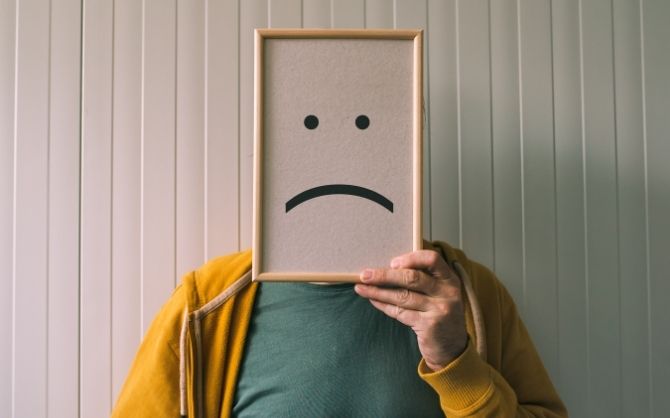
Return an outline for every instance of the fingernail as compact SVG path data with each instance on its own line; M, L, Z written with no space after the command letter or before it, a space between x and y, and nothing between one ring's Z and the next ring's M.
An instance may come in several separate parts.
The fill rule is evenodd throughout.
M395 259L392 259L390 264L391 268L397 268L399 266L400 262L397 258L393 258Z
M364 282L369 281L372 277L372 271L370 270L364 270L361 275L361 280Z

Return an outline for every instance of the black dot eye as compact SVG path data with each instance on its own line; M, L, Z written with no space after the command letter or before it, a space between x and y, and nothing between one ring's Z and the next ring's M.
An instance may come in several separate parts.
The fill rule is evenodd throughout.
M360 115L356 118L355 122L356 126L360 129L363 130L369 127L370 122L368 117L365 115Z
M319 122L318 118L314 115L307 115L304 120L304 124L306 128L312 130L318 127Z

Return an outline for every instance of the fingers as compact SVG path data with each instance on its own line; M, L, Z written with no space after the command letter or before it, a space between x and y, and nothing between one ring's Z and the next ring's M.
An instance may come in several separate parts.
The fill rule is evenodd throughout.
M361 284L357 284L354 289L361 296L370 300L392 305L402 309L407 309L417 311L427 311L429 302L426 295L412 291L406 288L401 288L393 289L383 288Z
M412 327L418 322L419 312L402 308L398 306L386 303L371 299L370 301L373 306L388 316L392 318L397 320L405 325Z
M438 252L430 250L419 250L413 252L407 253L394 258L391 261L391 267L395 269L409 269L424 270L437 277L448 279L456 276L446 262Z
M369 285L393 287L403 288L427 294L431 294L435 288L436 280L432 277L418 270L402 269L366 269L361 274L360 278L362 283Z

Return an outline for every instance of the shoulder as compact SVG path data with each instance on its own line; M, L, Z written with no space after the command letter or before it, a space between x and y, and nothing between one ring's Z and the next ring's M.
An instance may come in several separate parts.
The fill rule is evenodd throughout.
M187 300L187 304L190 311L195 310L213 299L246 273L251 267L251 249L239 252L233 253L217 257L210 260L195 270L185 275L180 286Z
M442 241L434 241L430 242L426 241L423 246L427 249L431 249L440 253L451 266L454 262L460 264L469 276L475 290L479 294L481 293L498 292L503 284L498 280L493 272L487 267L473 260L469 259L465 253L460 249L453 247L447 243Z
M513 300L504 285L488 267L471 259L461 250L441 241L432 241L425 244L426 248L440 252L445 259L450 265L455 262L460 264L468 275L472 284L473 289L483 309L488 316L492 313L499 316L504 311L511 309L515 309Z

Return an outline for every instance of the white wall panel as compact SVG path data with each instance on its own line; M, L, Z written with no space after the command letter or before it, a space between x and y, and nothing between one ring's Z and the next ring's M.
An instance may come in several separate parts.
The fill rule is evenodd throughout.
M177 284L183 275L204 262L204 199L205 145L204 141L205 71L205 0L190 1L178 0L177 4L176 89L176 206L175 210L176 222L175 242L176 271L174 275Z
M573 2L552 2L552 31L554 111L555 131L557 243L557 255L559 266L557 273L559 318L558 338L559 374L556 383L573 416L586 416L588 401L588 325L586 321L587 295L586 288L585 217L583 154L581 87L580 20L578 4Z
M361 28L365 27L365 0L331 0L331 27L336 28Z
M13 405L12 412L15 416L46 417L47 409L48 327L48 229L49 121L49 66L50 60L49 47L50 19L48 2L36 0L23 2L18 5L17 20L17 30L15 126L15 204L14 222L15 234L13 336Z
M638 416L650 416L649 393L649 335L648 328L639 324L646 323L648 301L646 229L644 140L642 94L640 11L638 3L627 1L613 1L613 35L616 148L619 248L618 266L620 270L621 352L621 387L622 395L621 417Z
M667 47L670 42L670 28L667 23L670 18L670 3L662 0L644 0L641 5L642 9L643 34L644 98L646 129L644 136L646 140L648 218L647 231L649 282L648 324L651 348L649 365L651 376L650 384L651 416L662 417L670 413L670 398L668 394L668 383L670 379L670 364L667 360L670 349L670 336L667 331L670 320L670 310L667 305L670 292L670 258L667 253L670 246L670 166L670 121L668 117L670 106L670 52Z
M0 97L0 335L6 336L0 340L0 410L11 411L12 407L13 363L12 349L13 345L13 287L14 279L13 270L14 248L13 242L14 230L14 154L15 78L16 5L14 0L1 0L0 5L0 91L4 92Z
M459 195L460 173L458 98L459 90L457 8L456 1L430 0L428 4L428 24L430 31L426 34L429 38L425 64L431 76L429 89L430 94L426 101L426 106L430 111L429 123L431 136L425 139L430 141L431 158L430 169L431 189L430 194L432 238L447 241L460 246L460 212Z
M458 97L459 139L460 170L459 196L460 200L461 245L472 258L490 266L493 262L493 207L491 113L490 51L489 16L489 2L480 0L458 2L458 43L459 86Z
M302 0L268 0L268 27L279 28L296 28L302 26Z
M78 412L79 384L79 220L80 100L80 59L81 41L80 37L81 5L80 0L53 0L51 7L49 126L48 249L48 326L47 415L53 417L76 416Z
M520 1L519 6L519 52L521 115L522 177L524 264L524 284L523 307L527 325L537 340L536 344L551 375L557 377L557 329L556 234L554 132L552 94L551 33L545 29L551 25L550 6L548 2Z
M114 5L113 74L111 121L112 125L112 169L111 260L111 397L115 402L142 335L141 320L141 260L141 225L141 126L142 26L142 3L135 0L115 0Z
M395 0L394 4L395 14L395 28L402 29L406 28L411 29L428 29L428 1ZM427 56L423 57L426 61Z
M493 177L494 206L493 261L492 266L506 285L517 302L523 301L524 279L523 235L522 217L523 213L521 155L521 115L519 59L519 9L517 0L492 2L490 11L491 49L491 97Z
M394 9L393 2L386 0L365 0L365 27L370 28L392 28L394 24Z
M582 2L582 17L583 79L584 145L587 229L587 282L588 302L587 319L589 326L589 416L621 417L621 380L620 289L620 275L617 261L620 256L618 249L617 213L616 142L614 96L612 28L611 2L603 1Z
M205 140L205 247L205 258L209 259L219 255L238 250L240 239L239 230L240 180L239 171L240 167L239 150L240 126L240 54L239 41L240 37L239 8L239 0L225 1L206 0L206 53L205 119L206 123Z
M331 0L302 0L303 8L303 26L307 28L327 28L331 26Z
M176 131L176 42L177 36L176 17L176 1L146 0L144 4L143 23L142 114L142 215L141 259L142 267L142 328L145 332L156 313L174 288L176 260L175 239Z
M105 416L112 406L111 343L111 298L112 280L111 276L112 204L112 119L113 65L113 4L106 2L88 2L83 5L83 33L81 151L80 298L80 381L79 414L84 418Z
M143 333L182 275L212 257L251 246L253 131L253 29L260 27L417 27L425 29L426 136L425 185L425 236L463 246L469 256L495 269L512 293L572 417L665 417L670 411L666 382L670 379L668 324L670 221L669 123L670 93L670 6L662 0L527 1L445 0L236 0L79 2L74 0L0 0L0 201L0 335L0 409L16 417L95 417L109 415Z

